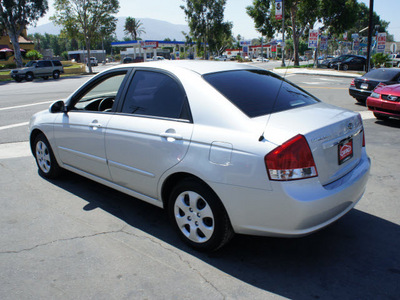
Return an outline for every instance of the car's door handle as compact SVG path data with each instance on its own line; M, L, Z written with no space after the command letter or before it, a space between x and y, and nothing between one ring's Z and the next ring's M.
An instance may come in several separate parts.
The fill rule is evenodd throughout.
M100 128L103 126L96 120L92 121L89 125L89 127Z
M161 133L160 136L167 139L171 138L172 139L178 140L182 140L183 138L180 134L167 132L163 132L165 133Z

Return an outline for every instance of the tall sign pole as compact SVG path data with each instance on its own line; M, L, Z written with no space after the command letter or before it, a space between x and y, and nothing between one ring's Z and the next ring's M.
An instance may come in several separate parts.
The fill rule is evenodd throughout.
M370 0L369 9L369 26L368 33L367 52L367 58L366 62L367 64L366 68L366 72L368 72L370 68L371 50L372 35L373 25L373 0Z
M281 46L282 58L282 62L281 66L284 67L285 65L284 57L285 53L285 49L284 51L285 45L285 26L284 28L285 20L284 2L284 0L282 0L282 42Z

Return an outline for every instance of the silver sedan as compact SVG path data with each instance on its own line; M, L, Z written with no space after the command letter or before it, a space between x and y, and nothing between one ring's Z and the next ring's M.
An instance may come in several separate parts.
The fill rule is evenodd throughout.
M52 178L59 176L66 169L155 205L166 209L177 232L186 243L199 250L213 251L227 243L235 233L257 235L291 237L306 235L327 226L344 215L354 207L365 191L371 162L365 150L364 130L360 114L326 104L295 85L268 71L244 64L192 61L162 61L126 65L104 71L88 81L66 100L53 103L48 110L35 114L30 120L30 143L41 177Z

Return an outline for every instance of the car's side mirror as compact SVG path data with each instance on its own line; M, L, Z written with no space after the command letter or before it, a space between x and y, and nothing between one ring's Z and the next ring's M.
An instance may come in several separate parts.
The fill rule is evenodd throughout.
M60 100L58 101L57 101L50 106L50 112L52 113L67 112L67 109L65 105L64 101Z

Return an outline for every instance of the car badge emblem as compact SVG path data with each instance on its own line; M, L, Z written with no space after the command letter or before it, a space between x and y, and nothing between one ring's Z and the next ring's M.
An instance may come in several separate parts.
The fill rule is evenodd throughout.
M347 126L348 130L352 130L354 128L354 124L353 123L349 123Z
M391 101L396 101L398 97L390 95L389 96L388 94L387 99Z

